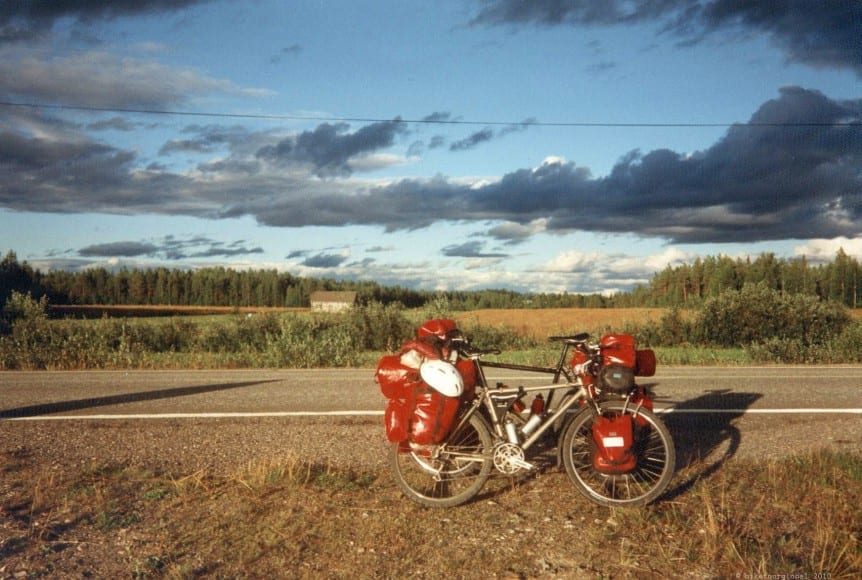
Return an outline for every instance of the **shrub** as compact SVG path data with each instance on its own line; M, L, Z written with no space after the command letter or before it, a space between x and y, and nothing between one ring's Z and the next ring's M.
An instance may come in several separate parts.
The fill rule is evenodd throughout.
M784 295L761 284L745 285L740 291L727 291L705 302L695 322L694 335L702 343L726 347L735 347L768 342L777 349L780 344L774 341L797 341L804 347L823 344L833 336L840 334L850 321L850 317L845 308L835 303L820 301L817 297L805 295ZM790 348L789 342L780 348Z
M403 342L414 336L415 325L406 317L400 304L396 303L387 305L377 302L372 302L365 306L352 308L346 317L346 323L355 342L361 349L380 351L393 351Z

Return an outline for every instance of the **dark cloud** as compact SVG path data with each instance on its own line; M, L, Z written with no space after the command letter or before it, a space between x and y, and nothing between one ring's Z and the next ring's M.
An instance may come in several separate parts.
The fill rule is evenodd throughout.
M321 124L316 129L283 139L278 144L262 147L257 153L257 157L275 163L307 163L312 165L314 173L320 177L350 176L354 169L350 162L356 158L391 146L398 135L406 133L406 125L398 119L392 121L378 122L367 125L354 132L349 132L350 127L348 123Z
M113 117L113 118L97 121L87 125L87 129L93 131L112 131L129 132L137 129L140 125L132 122L127 119L120 117Z
M436 149L444 146L446 142L446 137L442 135L436 135L431 138L428 144L429 149Z
M78 254L83 257L133 257L154 255L158 251L158 247L150 243L126 241L116 242L90 245L79 250Z
M485 128L476 132L475 132L467 137L453 143L449 147L450 151L461 151L474 148L480 144L492 140L494 137L494 131L490 128Z
M535 0L528 2L521 0L485 0L472 21L473 25L546 26L569 25L622 25L653 20L661 25L662 31L676 34L686 43L693 43L713 33L736 30L768 35L783 50L790 60L814 66L849 68L862 77L862 44L859 40L862 17L862 3L854 0L846 1L813 2L809 0L792 0L764 2L745 2L737 0Z
M51 28L55 21L62 18L71 18L83 22L101 19L111 19L156 13L178 11L195 5L208 3L213 0L69 0L59 1L17 0L10 2L5 2L0 13L0 43L33 39Z
M519 123L506 125L496 130L491 127L487 127L451 144L449 148L452 151L462 151L475 148L481 144L507 135L512 133L524 131L529 127L531 123L535 123L535 119L530 118Z
M340 266L343 263L348 260L347 256L339 254L327 254L321 253L306 258L302 263L303 266L315 268L332 268Z
M65 141L44 137L31 137L0 129L0 205L28 211L76 211L87 205L93 212L104 208L103 203L109 197L111 206L122 200L122 188L127 185L132 164L135 159L134 154L97 143L70 139Z
M278 53L274 55L269 58L269 64L278 64L282 63L285 57L294 57L302 53L303 47L298 44L294 44L287 47L282 48Z
M668 150L633 152L619 161L608 176L594 179L587 170L569 162L553 161L534 169L514 170L495 183L479 187L459 187L446 180L405 181L372 191L362 204L374 208L400 208L391 215L384 210L376 216L391 228L428 225L430 214L440 219L497 219L524 225L547 217L547 231L582 230L631 233L662 237L678 242L732 242L816 237L856 236L862 232L862 101L833 101L818 92L792 87L782 90L778 98L764 104L747 123L734 126L711 148L688 155ZM363 214L358 206L353 219Z
M421 122L430 123L445 123L452 122L455 120L451 112L435 112L428 115L423 118Z
M0 207L23 211L132 213L156 213L221 218L251 215L263 224L279 227L377 225L389 231L422 228L439 221L490 221L492 238L514 244L539 231L556 232L582 230L655 236L678 242L732 242L862 235L862 100L840 101L800 87L789 87L761 106L746 123L732 126L712 147L688 154L665 149L625 154L607 176L597 177L574 163L551 158L538 167L513 170L492 183L475 183L439 176L427 179L407 179L379 184L338 177L350 174L354 161L387 147L403 129L398 122L375 123L351 132L347 126L321 125L316 129L288 138L225 127L190 127L190 141L222 145L226 153L185 175L163 169L139 170L135 154L69 134L69 127L40 127L45 137L30 136L0 122ZM315 263L329 254L309 258Z
M478 241L469 241L464 243L446 246L442 250L443 255L450 257L475 258L504 258L509 256L504 253L491 253L483 251L484 246L484 242Z
M177 238L173 236L168 236L157 242L124 241L90 245L79 250L78 255L82 257L125 258L144 256L157 256L169 260L178 260L200 258L233 257L242 255L259 254L263 253L263 249L259 247L248 248L244 240L236 241L229 244L203 236L197 236L186 239Z

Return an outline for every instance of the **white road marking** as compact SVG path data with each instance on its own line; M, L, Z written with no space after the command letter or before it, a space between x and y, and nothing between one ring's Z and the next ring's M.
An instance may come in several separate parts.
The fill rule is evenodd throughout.
M801 408L771 409L678 409L671 407L654 409L655 413L692 414L809 414L862 414L862 409L853 408L837 409Z
M0 419L0 421L37 421L112 420L133 420L219 418L326 417L382 416L385 412L372 410L354 410L352 411L335 411L257 412L176 413L148 414L110 414L88 415L54 415L23 417ZM752 414L855 414L862 415L862 408L830 409L804 408L769 409L678 409L671 407L653 409L656 413L665 414L733 414L737 415Z
M74 420L130 420L163 419L219 418L299 417L352 416L382 416L384 411L323 411L319 412L309 411L298 411L296 412L222 412L198 413L125 414L69 415L58 415L23 417L0 419L0 421L51 421Z

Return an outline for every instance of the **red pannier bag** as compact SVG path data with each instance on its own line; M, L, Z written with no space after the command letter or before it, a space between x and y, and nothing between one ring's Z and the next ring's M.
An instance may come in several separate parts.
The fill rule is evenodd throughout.
M383 356L379 361L375 376L383 395L389 399L384 415L387 439L392 442L408 441L420 445L440 444L448 435L454 423L462 400L468 400L474 396L477 377L475 365L470 359L458 360L455 364L464 381L464 391L460 397L448 397L426 385L420 378L419 367L422 361L428 359L441 359L444 353L439 349L447 337L458 329L455 321L450 319L434 319L425 322L417 331L417 339L404 342L398 354Z
M475 389L477 382L477 371L474 361L467 359L461 359L459 358L455 365L462 377L464 385L464 389L460 399L463 401L469 401L473 399L475 395Z
M633 423L631 415L626 414L613 418L601 416L597 417L593 426L593 436L596 448L593 458L594 468L601 473L610 474L621 474L629 472L635 468L637 463L636 456L632 453L633 433Z
M410 403L402 399L390 399L387 404L384 415L384 418L387 440L394 443L399 443L408 440L408 425L410 417Z
M421 383L418 370L402 364L400 355L384 355L379 361L375 376L377 382L384 397L391 399L405 399L411 396L413 388Z
M460 397L448 397L427 386L423 386L415 389L408 438L411 442L420 445L428 445L441 443L448 435L453 425L460 406Z
M655 352L650 349L636 350L636 365L635 372L636 376L650 377L655 375L657 363Z

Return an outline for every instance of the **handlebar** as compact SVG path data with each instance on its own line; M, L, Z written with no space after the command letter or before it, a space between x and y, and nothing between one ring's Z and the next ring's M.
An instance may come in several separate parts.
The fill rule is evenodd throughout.
M589 333L579 333L579 334L568 336L553 336L549 337L549 341L563 342L567 344L577 346L586 344L590 337Z
M501 350L497 348L481 349L474 346L465 337L453 337L449 342L452 347L458 350L461 355L467 358L471 358L476 359L488 355L496 355L501 354Z

